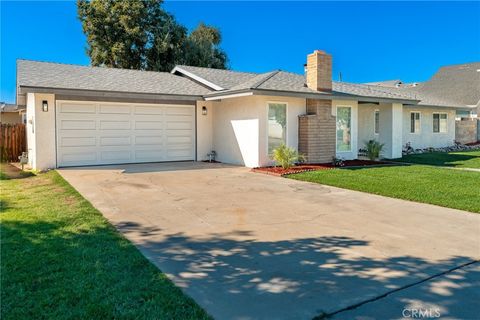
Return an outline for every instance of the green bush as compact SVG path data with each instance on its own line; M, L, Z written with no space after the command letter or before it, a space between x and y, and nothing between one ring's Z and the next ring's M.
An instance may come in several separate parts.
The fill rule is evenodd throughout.
M288 147L284 144L281 144L281 145L273 150L273 155L272 157L276 164L281 166L283 169L287 169L291 167L297 162L302 162L305 160L304 156L300 154L293 148Z
M379 158L381 152L384 146L384 144L382 144L375 140L369 140L365 145L365 147L367 155L368 158L373 161Z

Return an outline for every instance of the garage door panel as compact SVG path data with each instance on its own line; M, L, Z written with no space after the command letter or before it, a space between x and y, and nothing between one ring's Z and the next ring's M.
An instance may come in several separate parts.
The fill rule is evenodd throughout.
M62 154L61 159L62 162L67 164L74 165L79 165L84 163L91 164L95 164L97 159L97 155L96 152L88 152L76 151L78 152L70 151L66 151L66 152Z
M100 137L100 146L130 146L131 144L131 137L129 136L112 136L110 137Z
M61 120L60 123L60 128L63 130L91 130L96 128L96 124L95 120Z
M191 130L183 130L173 129L175 130L169 129L171 130L166 130L166 136L168 137L189 136L193 136L190 134L192 134Z
M102 120L100 122L100 129L103 130L130 130L131 126L131 121Z
M192 156L192 151L188 149L170 150L170 148L167 152L169 158L172 158L176 160L183 160Z
M163 128L163 121L135 121L135 129L138 130L159 130Z
M114 163L114 162L118 163L125 162L129 162L132 160L131 151L127 150L120 150L118 151L103 151L100 153L100 157L102 161L106 161L110 163Z
M96 137L94 136L82 137L74 136L76 137L66 137L64 136L59 139L60 146L65 147L83 147L88 146L95 147L96 145Z
M68 103L62 105L62 107L60 111L62 113L81 113L85 114L86 113L95 114L96 112L96 105L88 104Z
M193 143L192 139L193 140L191 136L169 136L171 137L167 137L167 145L176 144L190 145L189 146Z
M176 122L170 121L172 122L167 122L167 124L166 128L170 130L190 130L191 126L192 128L192 123L189 121L174 121Z
M161 115L164 113L164 109L163 107L155 106L136 106L135 105L134 110L135 115Z
M151 105L84 102L80 103L57 101L57 150L59 166L66 166L163 161L188 160L194 160L194 106Z
M171 106L173 107L166 107L166 115L193 115L194 113L194 112L193 108L189 107L175 107Z
M103 114L130 114L132 109L130 106L120 105L100 105L99 110L100 113Z
M157 145L162 144L164 139L163 136L157 135L159 136L136 136L135 139L135 145Z

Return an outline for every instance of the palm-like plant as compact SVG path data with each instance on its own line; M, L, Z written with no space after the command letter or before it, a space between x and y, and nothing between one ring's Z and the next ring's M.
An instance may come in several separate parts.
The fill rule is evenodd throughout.
M369 140L365 145L367 156L371 161L373 161L379 158L381 151L383 150L384 144L382 144L375 140Z
M293 148L291 148L282 143L281 145L273 150L273 160L284 169L287 169L291 167L297 162L301 162L305 160L305 157L301 154L297 153L299 152Z

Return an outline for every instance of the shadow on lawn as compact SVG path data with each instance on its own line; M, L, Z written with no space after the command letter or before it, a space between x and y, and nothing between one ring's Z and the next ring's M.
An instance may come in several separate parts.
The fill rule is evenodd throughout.
M472 261L471 257L457 256L433 263L420 257L407 256L387 257L375 259L364 257L355 253L355 248L372 246L368 241L346 237L327 236L323 237L269 242L252 240L236 240L232 238L253 237L249 231L236 231L231 233L212 234L208 237L189 237L181 233L167 235L160 241L151 241L152 237L141 237L139 246L142 252L210 313L218 319L250 318L267 319L281 319L290 318L307 319L317 316L324 316L398 288L446 271ZM414 300L441 305L442 316L473 317L478 311L473 307L476 297L461 296L465 288L480 290L480 282L470 283L461 275L452 281L446 281L438 288L418 291ZM402 308L385 315L377 314L378 318L401 317ZM135 232L131 225L127 232L143 236L144 230L140 224ZM455 312L461 310L462 314L449 314L449 306L455 306ZM409 302L402 301L402 306L408 307ZM477 269L476 276L480 279L480 273ZM463 305L464 309L457 307Z
M416 154L408 155L400 159L395 159L395 161L412 163L443 166L455 167L463 165L465 161L468 161L474 159L478 159L480 164L480 155L475 155L451 153L442 153L434 152L430 153Z
M1 228L1 265L2 269L1 284L1 297L2 305L0 319L189 319L211 319L191 299L187 297L163 275L127 240L119 235L112 226L100 222L92 226L86 225L82 228L82 221L76 217L64 216L50 222L33 222L3 221Z

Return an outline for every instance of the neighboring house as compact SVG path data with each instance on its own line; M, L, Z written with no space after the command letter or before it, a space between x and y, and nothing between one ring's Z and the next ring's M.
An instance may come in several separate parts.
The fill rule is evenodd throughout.
M26 115L25 108L18 108L17 105L4 103L2 102L0 105L0 122L6 124L11 124L24 123Z
M17 103L27 107L27 134L30 165L36 169L70 166L167 161L204 160L211 150L215 150L219 161L251 167L271 165L270 151L283 142L304 154L309 162L330 162L334 156L349 159L357 158L359 150L369 138L385 143L384 158L401 158L403 145L410 141L414 147L429 146L436 147L452 145L455 137L455 110L471 108L466 105L395 86L366 85L332 81L332 57L322 51L316 51L307 57L306 76L278 70L260 74L184 66L176 66L171 73L90 67L20 60L17 64Z
M433 76L430 80L422 83L417 83L405 84L400 80L396 80L366 83L368 84L391 88L399 88L399 92L409 94L414 96L425 102L433 102L438 104L453 105L460 107L457 111L457 118L466 117L476 117L480 112L480 63L468 63L441 67ZM460 108L465 105L467 108Z

